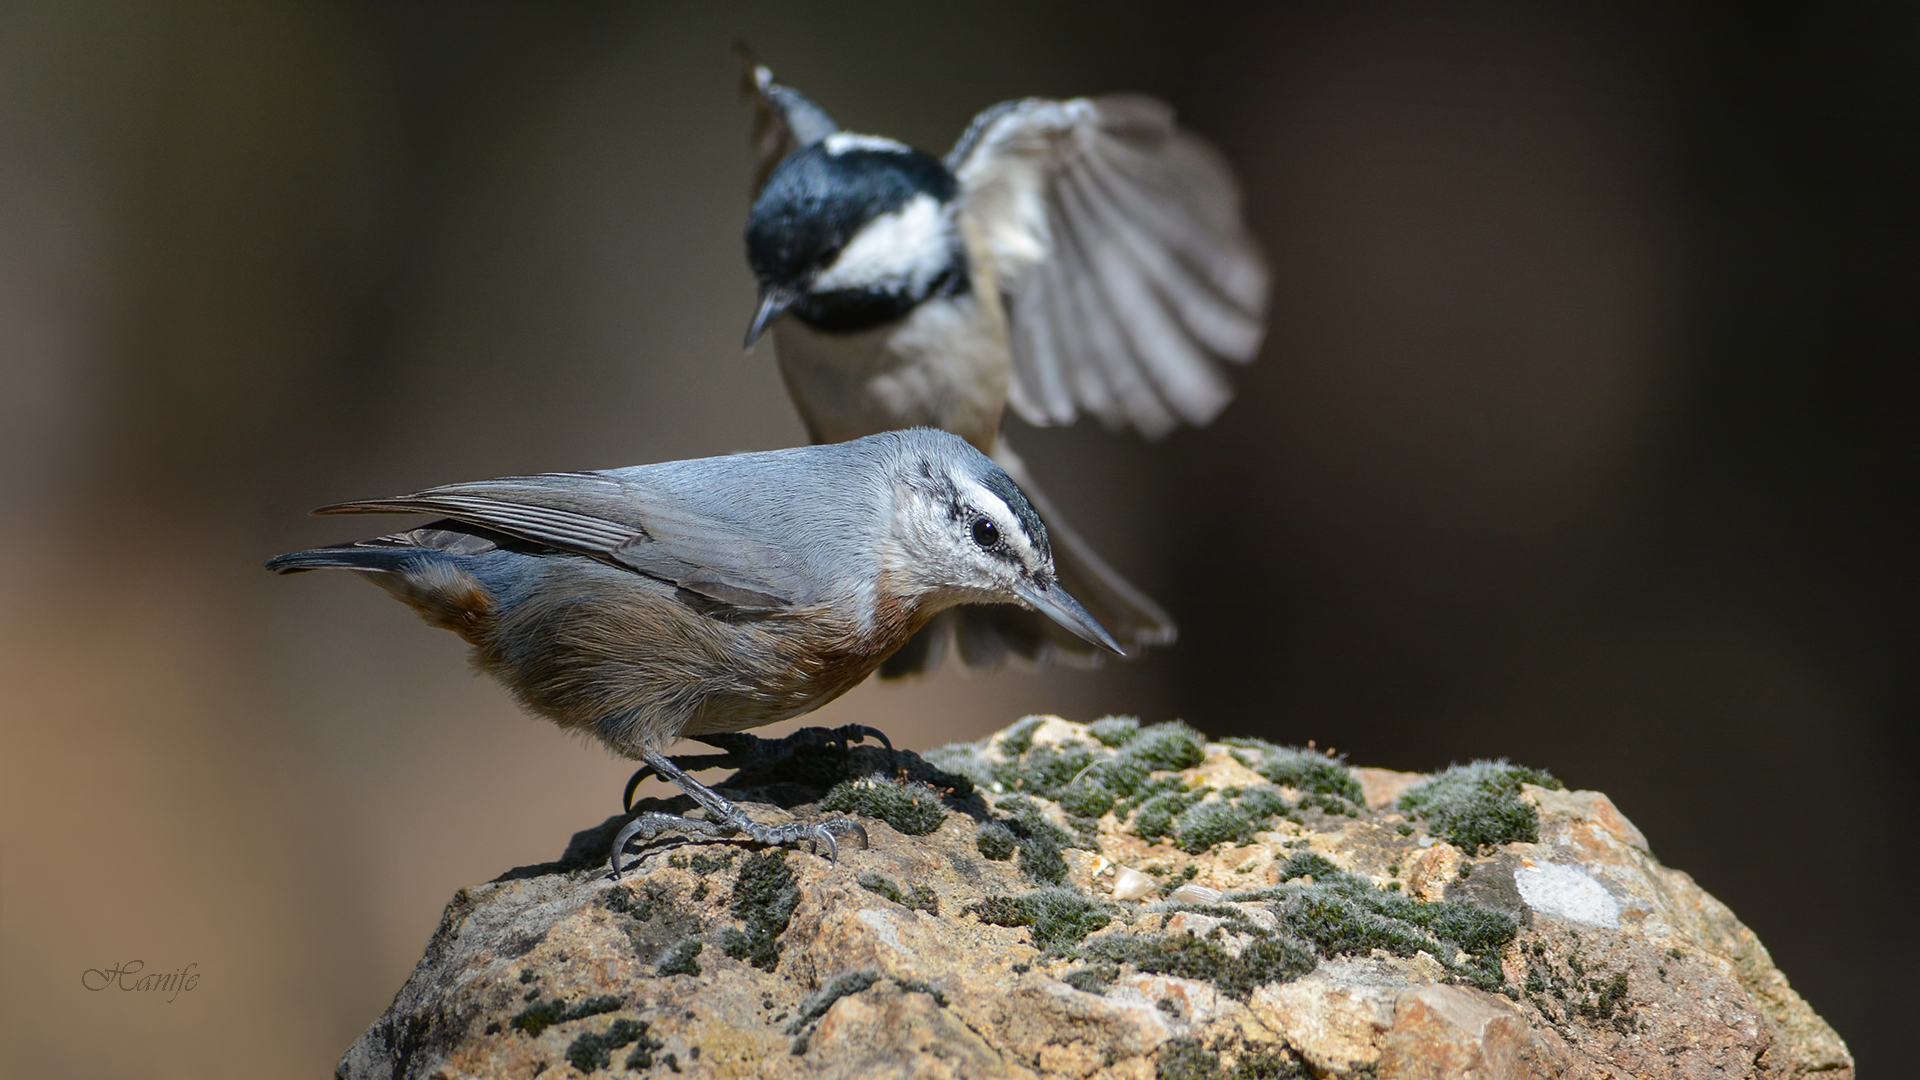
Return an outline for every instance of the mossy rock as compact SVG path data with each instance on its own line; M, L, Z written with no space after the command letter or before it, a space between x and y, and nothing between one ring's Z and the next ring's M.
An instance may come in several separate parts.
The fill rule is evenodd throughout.
M1522 785L1529 784L1558 790L1564 786L1547 772L1511 764L1503 760L1478 760L1466 765L1456 765L1410 789L1399 798L1398 809L1427 823L1433 831L1455 846L1475 856L1486 849L1509 843L1532 843L1538 840L1538 811L1520 798Z
M884 821L898 832L912 836L926 835L938 829L948 813L941 804L941 793L926 784L883 777L870 777L839 784L830 791L820 804L823 810L855 814Z
M1030 927L1034 946L1050 953L1064 953L1090 934L1108 925L1112 918L1110 906L1091 900L1072 888L1052 887L1017 896L990 896L966 909L988 924L1012 927Z
M777 968L779 957L778 939L787 929L802 897L792 869L786 865L786 850L775 850L749 855L742 863L730 903L730 912L744 923L744 928L729 928L722 933L721 946L726 954L769 972Z

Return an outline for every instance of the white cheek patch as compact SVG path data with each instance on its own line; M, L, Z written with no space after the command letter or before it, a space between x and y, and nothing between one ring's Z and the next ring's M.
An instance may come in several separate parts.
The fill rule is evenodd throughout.
M858 232L831 266L813 281L811 291L870 290L901 292L920 297L952 263L954 247L950 210L928 194L917 194L896 211L876 217Z
M827 136L821 143L828 155L836 157L851 151L862 150L881 152L902 153L909 152L910 148L894 140L878 136L857 134L843 131Z

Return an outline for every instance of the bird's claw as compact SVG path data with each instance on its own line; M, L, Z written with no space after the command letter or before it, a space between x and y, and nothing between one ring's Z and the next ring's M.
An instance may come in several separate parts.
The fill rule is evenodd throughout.
M746 819L717 822L662 813L646 813L637 816L625 825L616 836L610 856L613 877L617 878L625 871L620 858L629 842L636 838L650 840L667 833L678 833L692 839L718 839L738 837L754 843L777 846L809 842L817 855L823 846L830 862L837 863L839 847L836 831L858 837L862 849L871 848L867 830L859 822L846 818L836 818L816 823L794 823L772 826Z
M854 745L868 739L878 742L891 754L894 750L889 737L877 728L855 723L832 728L814 727L800 729L780 739L763 739L747 733L722 733L697 739L722 750L721 754L683 756L671 759L681 770L692 771L708 768L728 768L743 769L792 757L805 750L830 747L845 752ZM623 791L622 810L631 811L637 787L649 776L660 775L650 765L643 765L632 774Z
M894 749L888 736L877 728L862 724L855 723L843 725L832 729L811 729L827 731L828 741L837 745L842 749L850 748L852 744L870 738L878 742L890 752Z
M837 818L815 824L811 828L816 854L821 844L825 844L830 862L837 863L838 844L834 831L837 828L859 837L861 849L871 848L867 832L859 822L845 818Z

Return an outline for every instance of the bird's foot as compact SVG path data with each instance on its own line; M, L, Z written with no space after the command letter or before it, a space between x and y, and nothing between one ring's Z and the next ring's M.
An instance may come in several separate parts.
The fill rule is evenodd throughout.
M717 822L651 811L637 816L616 835L610 859L613 875L617 877L625 870L620 860L628 844L637 839L648 842L670 834L694 840L735 839L768 846L783 846L810 842L816 855L824 848L830 862L837 862L838 846L837 832L858 836L862 849L871 846L866 830L859 822L845 818L835 818L813 823L795 822L779 825L770 825L752 820L741 813L738 821Z
M815 823L794 822L782 825L769 825L752 820L742 809L694 779L664 755L649 752L643 757L649 770L681 788L705 810L705 820L651 811L637 816L617 833L610 858L615 877L622 873L621 856L629 842L637 837L648 840L671 833L701 839L737 838L769 846L811 842L817 854L823 845L830 860L837 862L838 844L835 831L844 831L858 836L863 848L870 846L865 827L850 819L837 818Z
M712 768L752 769L773 765L806 753L830 748L844 752L865 739L877 741L890 752L894 749L889 738L878 729L862 724L847 724L835 728L815 727L802 728L781 739L766 739L744 732L726 732L694 737L699 741L723 750L720 754L684 755L668 759L684 771L697 771ZM628 781L623 793L623 809L631 810L635 791L643 779L658 772L650 764L641 766Z

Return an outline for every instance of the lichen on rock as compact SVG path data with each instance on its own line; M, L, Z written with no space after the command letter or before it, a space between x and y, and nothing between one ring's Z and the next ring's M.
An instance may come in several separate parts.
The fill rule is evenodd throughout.
M508 1076L1229 1078L1601 1075L1851 1077L1846 1046L1790 988L1751 933L1684 874L1664 867L1603 794L1565 791L1543 771L1480 761L1427 778L1351 767L1334 754L1250 740L1211 742L1187 725L1031 717L990 738L920 754L821 740L719 786L760 816L852 814L868 827L872 847L843 844L838 865L807 852L668 842L639 852L636 868L614 880L604 855L625 814L576 835L563 857L460 891L396 1001L340 1062L340 1077Z

